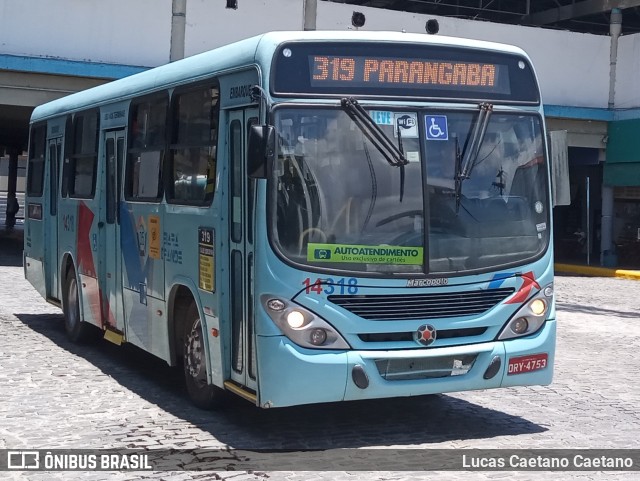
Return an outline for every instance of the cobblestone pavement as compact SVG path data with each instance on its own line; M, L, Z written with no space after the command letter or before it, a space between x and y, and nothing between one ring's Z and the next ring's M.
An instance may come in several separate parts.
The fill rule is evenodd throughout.
M115 346L103 341L91 346L76 346L65 339L60 310L45 303L24 279L19 262L8 262L10 255L0 255L0 328L0 449L113 448L291 449L364 448L640 448L640 388L638 384L640 341L640 285L636 281L608 278L557 277L556 286L558 305L558 347L554 382L551 386L482 391L424 397L297 407L270 411L260 410L239 399L224 411L205 412L194 409L186 398L179 373L136 348ZM68 479L96 480L161 479L180 481L188 479L255 480L307 480L504 479L638 480L640 473L588 472L420 472L420 458L415 463L416 471L351 471L343 463L326 466L330 471L305 472L303 465L288 471L258 472L116 472L0 473L0 478L33 480Z

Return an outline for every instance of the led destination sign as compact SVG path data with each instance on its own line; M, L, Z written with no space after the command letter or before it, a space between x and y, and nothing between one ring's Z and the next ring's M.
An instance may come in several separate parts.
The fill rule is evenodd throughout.
M347 96L366 97L410 97L422 99L446 99L450 101L498 101L535 104L540 102L535 76L527 59L516 53L423 43L377 42L301 42L286 42L276 50L272 67L271 91L274 96L298 96L302 95L341 97Z
M431 85L438 86L456 86L460 88L476 89L509 93L509 86L501 72L505 67L491 63L477 63L442 61L426 61L415 59L401 59L370 57L362 57L318 56L309 56L311 75L311 86L319 86L325 84L337 86L352 83L360 85L373 85L378 87L401 88L405 86L418 87Z

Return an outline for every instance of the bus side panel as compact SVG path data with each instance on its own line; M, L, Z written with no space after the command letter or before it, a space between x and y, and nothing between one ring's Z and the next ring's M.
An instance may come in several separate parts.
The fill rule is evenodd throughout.
M74 254L70 257L76 260L77 228L76 222L78 210L77 205L77 201L64 197L60 199L58 206L58 236L59 262L62 262L65 253ZM64 285L62 285L68 265L65 263L60 265L59 279L61 284L60 287L60 293L61 299L64 295ZM74 266L77 272L77 266Z
M32 257L25 251L24 258L24 263L25 277L41 296L44 298L46 297L46 291L44 273L42 261Z
M164 300L164 263L162 259L162 237L163 215L159 204L128 203L123 202L120 209L121 217L121 245L124 262L123 279L123 284L125 288L159 299Z
M43 298L46 298L46 287L43 262L44 258L44 229L43 208L42 198L34 198L27 196L25 200L25 213L26 215L24 237L24 261L25 277Z
M163 215L159 204L136 203L120 202L120 232L123 267L122 272L124 310L127 341L168 361L169 357L165 294L164 285L164 263L161 242L162 237Z
M154 298L150 296L146 296L141 300L140 292L125 289L123 293L124 311L128 317L128 322L126 326L126 337L127 341L164 360L168 363L172 363L168 341L169 337L165 302Z
M25 275L27 279L42 296L46 299L46 284L44 272L45 244L44 239L47 205L48 188L47 169L45 163L45 151L46 125L31 126L29 145L29 158L27 166L27 185L25 199L24 264Z
M224 380L228 378L228 369L223 360L223 345L231 341L224 336L226 331L221 320L219 293L220 281L218 274L222 260L217 254L220 250L216 244L214 257L201 258L199 251L199 228L212 230L215 244L222 243L218 227L217 205L219 196L217 192L212 206L206 209L187 206L167 205L163 233L162 251L165 262L165 272L168 286L172 289L177 285L187 287L196 298L195 302L199 305L203 322L203 333L207 334L205 339L208 364L207 372L210 377L209 382L221 387ZM209 273L213 277L213 281L205 286L200 276L205 276L210 281ZM215 336L211 335L212 329L216 329L219 334ZM180 353L183 347L179 345L175 347ZM174 323L179 323L182 319L175 319ZM223 272L228 272L224 266Z
M83 312L83 320L98 327L102 327L101 310L101 298L97 275L98 229L96 212L96 200L76 200L77 210L75 215L76 223L76 248L77 272L79 276L82 299L81 307Z

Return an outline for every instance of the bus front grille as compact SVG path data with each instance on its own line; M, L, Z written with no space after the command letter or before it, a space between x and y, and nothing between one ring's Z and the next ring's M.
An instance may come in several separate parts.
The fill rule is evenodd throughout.
M399 332L377 333L362 333L357 335L361 341L369 343L399 342L408 341L414 341L415 330L410 332ZM477 327L475 328L449 329L439 330L437 332L437 339L454 339L472 337L483 335L487 331L487 327Z
M327 297L329 301L365 319L382 321L391 320L408 320L431 319L476 315L482 314L501 302L514 292L514 288L497 288L458 292L444 292L431 294L363 295L331 295Z
M453 355L430 358L381 359L374 360L378 371L382 378L389 381L412 380L442 378L467 374L473 366L478 355Z

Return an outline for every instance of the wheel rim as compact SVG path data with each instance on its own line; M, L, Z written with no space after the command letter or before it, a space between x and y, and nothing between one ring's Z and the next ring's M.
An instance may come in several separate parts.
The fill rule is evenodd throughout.
M190 376L195 379L204 379L203 358L203 352L202 333L200 320L197 319L187 337L186 342L185 362L187 371Z
M69 284L68 295L68 309L67 318L69 326L72 329L78 324L79 320L78 295L77 282L75 278L72 278Z

